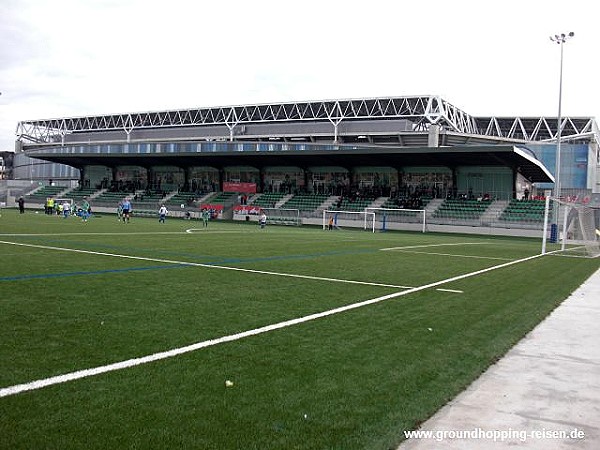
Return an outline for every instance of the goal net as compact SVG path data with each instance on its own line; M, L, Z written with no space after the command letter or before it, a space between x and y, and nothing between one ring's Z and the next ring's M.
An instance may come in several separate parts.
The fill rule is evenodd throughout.
M542 254L554 251L570 256L591 257L600 257L600 209L591 207L585 204L560 200L553 198L547 198L544 219Z
M375 213L375 225L376 229L381 231L394 230L410 230L426 232L426 217L425 210L419 209L387 208L366 207L365 212Z
M375 213L363 211L347 211L325 210L323 212L323 230L332 229L341 230L345 228L361 228L368 231L375 232Z
M300 217L300 209L280 208L261 208L261 211L267 216L267 220L270 225L278 224L281 225L292 225L297 226L302 225L302 221Z

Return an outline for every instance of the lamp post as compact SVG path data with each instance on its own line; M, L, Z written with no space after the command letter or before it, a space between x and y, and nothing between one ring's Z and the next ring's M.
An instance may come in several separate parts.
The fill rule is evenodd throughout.
M559 89L558 114L557 121L557 134L556 157L555 180L555 189L554 196L560 200L561 192L560 176L561 158L562 116L562 91L563 69L563 44L570 38L574 37L574 32L569 32L568 34L562 33L550 37L550 40L560 45L560 66ZM551 229L551 242L558 242L559 238L558 233L559 209L558 207L553 209L553 221Z

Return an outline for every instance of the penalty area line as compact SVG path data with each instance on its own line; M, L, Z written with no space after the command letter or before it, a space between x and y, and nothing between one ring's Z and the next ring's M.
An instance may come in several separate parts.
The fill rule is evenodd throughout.
M453 243L431 244L427 244L407 246L394 247L384 248L378 249L381 251L386 251L407 250L421 248L441 247L450 246L474 245L488 245L491 243L485 242L464 242L460 243Z
M300 324L341 313L414 293L478 275L535 259L545 255L539 254L528 257L442 280L417 287L344 306L321 312L253 329L238 333L196 343L186 346L102 366L77 371L0 389L0 398L59 384L138 366L192 352L197 350L254 336Z
M283 277L342 283L382 287L398 289L408 289L413 287L411 286L396 285L363 281L332 278L307 275L294 274L241 268L237 267L212 264L207 264L191 262L136 256L94 251L60 247L4 241L0 240L0 244L10 245L51 250L79 253L119 258L155 262L196 267L236 271L241 272Z
M183 231L158 231L154 232L83 232L61 233L0 233L0 237L31 237L54 236L99 236L124 235L128 236L135 235L168 235L183 234Z
M444 256L461 258L484 259L495 260L508 261L512 260L510 258L494 257L487 256L469 255L455 254L449 253L431 252L419 251L405 250L401 250L397 249L397 251L404 253L418 254L438 256Z

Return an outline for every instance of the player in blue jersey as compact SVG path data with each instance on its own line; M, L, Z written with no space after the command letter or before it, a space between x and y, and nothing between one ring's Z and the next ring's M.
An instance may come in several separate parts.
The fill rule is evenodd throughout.
M131 211L132 213L132 208L131 203L128 197L127 197L123 199L122 204L122 212L123 222L125 223L129 223L130 217Z

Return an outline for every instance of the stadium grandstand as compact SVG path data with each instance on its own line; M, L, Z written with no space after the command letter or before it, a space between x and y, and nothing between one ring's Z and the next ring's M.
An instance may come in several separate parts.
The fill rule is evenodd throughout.
M473 117L438 96L408 96L402 97L350 99L230 106L22 121L18 125L13 178L32 182L28 204L41 197L35 193L50 184L64 187L56 195L77 199L80 190L98 207L113 210L119 198L130 195L137 210L153 210L163 202L197 214L203 207L211 209L215 218L251 220L263 208L297 211L304 223L319 223L323 209L358 211L380 207L424 210L430 225L528 230L540 230L543 218L539 202L553 190L557 136L561 136L561 188L562 195L595 200L600 189L599 162L600 134L594 117L562 117L560 134L556 117Z

